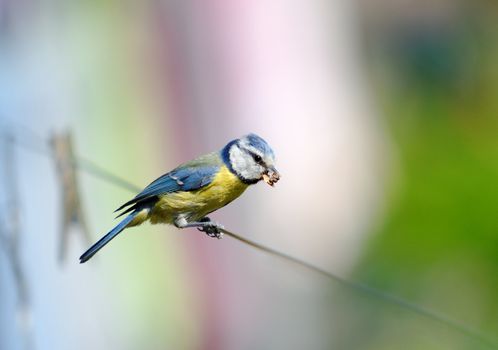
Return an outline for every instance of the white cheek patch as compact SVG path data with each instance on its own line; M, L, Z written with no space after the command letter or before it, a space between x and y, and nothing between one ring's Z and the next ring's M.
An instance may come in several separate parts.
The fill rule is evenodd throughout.
M268 156L263 158L264 161L267 166L272 166L276 163L275 162L274 158Z
M264 169L254 161L251 155L241 149L236 145L235 145L230 148L229 153L230 162L234 171L244 179L251 180L259 180Z

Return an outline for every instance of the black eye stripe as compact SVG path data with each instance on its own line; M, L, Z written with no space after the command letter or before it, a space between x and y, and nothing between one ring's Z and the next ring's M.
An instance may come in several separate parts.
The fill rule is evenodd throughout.
M262 157L259 155L254 153L250 153L256 163L257 162L259 164L263 163L262 162Z

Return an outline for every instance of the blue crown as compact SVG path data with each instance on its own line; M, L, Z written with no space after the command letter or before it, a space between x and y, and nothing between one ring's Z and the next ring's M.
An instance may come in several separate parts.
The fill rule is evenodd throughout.
M257 135L253 133L251 133L246 136L249 145L259 150L265 154L270 155L274 158L274 153L272 149L264 139Z

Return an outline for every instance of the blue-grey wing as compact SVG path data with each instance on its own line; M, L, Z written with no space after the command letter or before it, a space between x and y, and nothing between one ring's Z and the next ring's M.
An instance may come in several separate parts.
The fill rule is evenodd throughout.
M162 176L153 182L148 186L138 195L133 200L141 200L139 199L179 191L191 191L199 189L209 184L219 170L219 166L204 166L202 167L192 167L178 168Z
M218 160L211 155L208 155L183 165L160 177L154 181L135 197L121 206L115 211L119 211L128 206L157 199L158 196L163 194L181 191L192 191L197 190L210 184L218 172L221 165Z

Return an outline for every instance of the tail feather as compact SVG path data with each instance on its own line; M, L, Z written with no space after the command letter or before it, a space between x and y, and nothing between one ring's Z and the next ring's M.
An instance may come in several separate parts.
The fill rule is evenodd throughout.
M97 242L86 251L79 259L80 263L84 263L94 256L97 252L113 239L129 225L137 215L136 211L129 215L123 220L114 228Z

